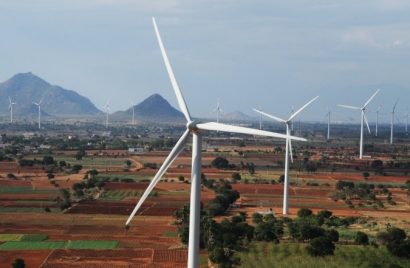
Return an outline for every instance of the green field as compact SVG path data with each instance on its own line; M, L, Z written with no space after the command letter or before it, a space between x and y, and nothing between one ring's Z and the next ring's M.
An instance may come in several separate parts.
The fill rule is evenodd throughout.
M4 186L0 187L0 194L58 194L60 193L59 190L42 190L34 189L33 187L29 186Z
M20 241L24 236L24 234L0 234L0 242L16 241Z
M312 257L306 253L305 247L309 244L291 243L282 242L278 244L263 242L254 242L249 245L249 250L238 252L234 255L241 258L241 267L245 268L266 267L301 267L345 268L358 267L369 268L388 267L389 264L395 264L401 267L409 267L410 263L408 260L395 257L388 253L385 246L381 246L377 249L371 246L362 246L348 245L350 246L336 245L334 256L320 257Z
M0 213L34 213L38 214L53 213L62 213L61 209L59 208L50 208L50 212L47 212L44 210L45 206L42 208L38 208L40 207L35 208L25 207L0 207Z
M113 249L117 247L119 243L118 241L83 241L79 240L81 241L69 241L66 247L66 248L71 249Z
M49 205L56 204L56 202L54 201L49 201L43 200L45 201L33 200L17 200L12 203L17 204L36 204Z
M28 235L24 235L20 241L29 242L39 242L44 240L47 239L48 235L46 234L26 234Z
M15 241L9 241L0 245L0 250L48 250L69 248L70 249L112 249L117 247L119 243L118 241L58 241L39 241L35 242Z

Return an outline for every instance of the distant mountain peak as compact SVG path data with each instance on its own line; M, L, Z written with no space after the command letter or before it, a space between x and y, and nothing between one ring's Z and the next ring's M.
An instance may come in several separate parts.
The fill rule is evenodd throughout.
M41 108L45 113L56 115L89 115L98 114L99 110L93 105L89 99L80 95L74 91L65 89L58 86L49 84L48 82L30 72L25 73L18 73L6 81L0 84L0 104L4 100L8 100L9 95L13 101L17 103L13 108L13 113L17 115L27 115L31 114L31 106L32 102L38 102L44 98ZM0 105L0 113L7 113L8 105Z

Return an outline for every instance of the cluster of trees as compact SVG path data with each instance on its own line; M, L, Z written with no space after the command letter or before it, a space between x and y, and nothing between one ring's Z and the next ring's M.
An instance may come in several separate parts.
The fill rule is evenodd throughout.
M14 159L13 158L6 155L0 153L0 162L5 161L14 161Z

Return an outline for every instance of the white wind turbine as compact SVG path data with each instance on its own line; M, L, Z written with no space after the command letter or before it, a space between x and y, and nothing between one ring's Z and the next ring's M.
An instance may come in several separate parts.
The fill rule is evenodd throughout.
M402 118L406 118L405 131L407 136L407 128L409 115L408 108L408 107L407 105L406 112Z
M395 108L399 99L397 99L397 100L391 112L390 111L391 117L391 131L390 144L393 144L393 134L394 122L395 112Z
M375 111L370 111L368 112L375 113L376 113L376 123L375 134L376 138L378 134L378 129L379 115L379 111L383 104L383 101L379 106L377 110Z
M328 125L327 136L327 140L330 140L330 120L331 114L339 114L337 113L331 112L328 105L327 101L325 100L327 111L328 111L324 118L328 117Z
M103 109L107 109L106 114L106 128L108 128L108 114L111 113L109 106L109 102L110 100L109 98L106 105L101 108Z
M271 132L217 123L213 122L205 123L200 123L192 120L184 99L177 82L170 64L154 19L153 19L154 27L161 51L170 80L178 101L179 106L185 117L187 119L186 130L163 163L131 214L126 223L128 225L142 204L168 168L177 156L181 153L188 141L190 134L193 134L192 147L192 162L190 208L190 221L189 236L188 259L188 268L199 268L199 250L200 202L201 180L201 162L202 140L202 134L211 131L220 131L231 132L254 135L260 135L281 138L287 138L290 136ZM292 139L305 140L301 138L291 137Z
M10 102L8 109L10 109L11 115L10 114L11 118L11 122L13 122L13 111L12 106L16 104L18 104L13 102L12 103L10 96L9 99L9 104Z
M293 155L292 150L291 139L287 138L286 141L285 159L284 192L283 210L283 214L287 214L289 213L288 206L288 202L289 198L288 194L289 182L289 154L290 154L292 162L293 162ZM300 112L311 103L319 97L320 96L317 96L306 104L295 113L292 113L291 117L287 120L282 119L268 114L258 110L254 109L253 110L268 117L277 121L282 122L286 124L286 133L287 137L291 137L290 136L292 121L296 115Z
M260 120L260 129L262 129L262 115L261 113L259 117L261 118L259 118ZM260 103L260 111L262 111L262 106Z
M134 106L135 106L131 100L132 108L132 124L134 124Z
M44 97L40 100L40 102L38 103L33 102L33 104L37 105L39 110L38 125L39 129L41 129L41 103L43 101Z
M357 107L342 105L338 105L338 106L356 110L361 110L362 115L361 118L361 126L360 145L360 159L364 158L363 157L363 128L364 122L365 120L369 133L371 133L370 130L368 123L368 121L365 114L365 109L366 107L379 91L380 90L379 88L370 99L365 103L363 107Z
M223 110L221 109L220 108L220 101L218 98L217 106L214 110L209 113L214 113L216 110L217 114L217 123L219 123L219 115L221 111L223 114Z

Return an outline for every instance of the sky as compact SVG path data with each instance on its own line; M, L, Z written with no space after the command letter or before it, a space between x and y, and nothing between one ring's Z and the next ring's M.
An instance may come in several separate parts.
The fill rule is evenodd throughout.
M381 112L390 110L399 97L396 114L403 115L410 100L410 1L393 0L333 1L324 0L266 1L187 1L171 0L163 1L115 0L0 0L0 83L19 73L31 72L50 83L76 92L88 98L100 109L110 100L109 105L112 111L129 109L131 102L139 103L154 93L162 95L174 108L178 106L159 48L152 21L155 17L166 51L191 115L195 117L217 117L211 113L220 99L220 108L226 112L239 111L252 116L258 116L251 109L262 107L263 111L285 119L294 105L295 111L317 95L321 97L299 114L302 120L324 120L327 105L332 111L342 113L331 120L344 120L349 117L359 122L360 114L340 108L337 104L362 106L379 87L380 92L368 106L371 111L383 104Z

